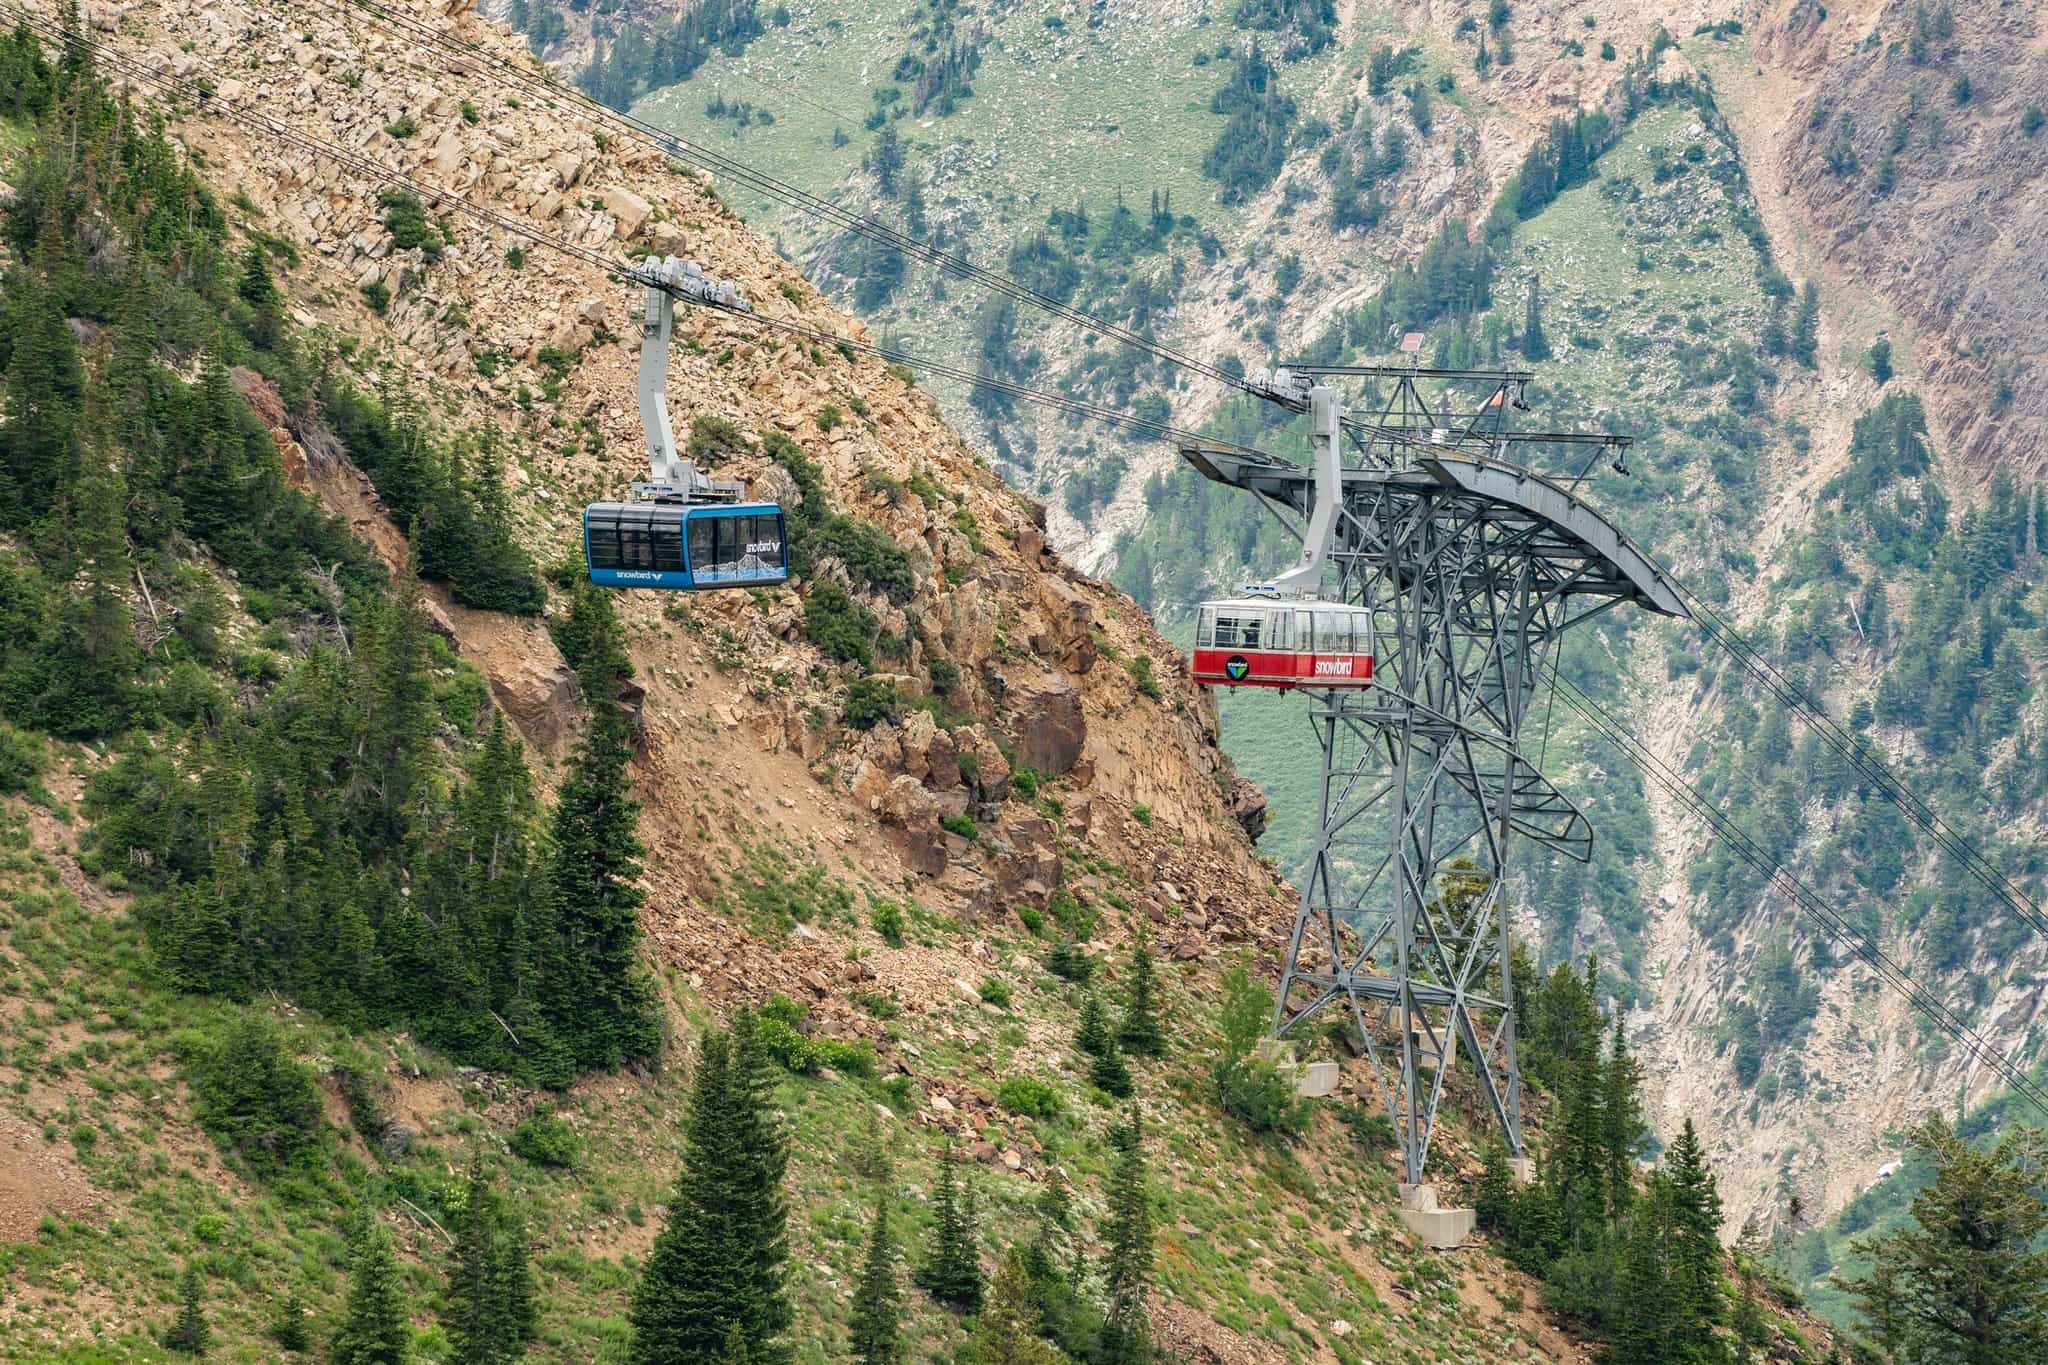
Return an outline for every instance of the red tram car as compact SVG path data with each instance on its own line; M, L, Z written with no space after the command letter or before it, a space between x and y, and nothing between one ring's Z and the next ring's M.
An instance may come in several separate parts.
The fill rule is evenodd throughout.
M1371 687L1374 663L1371 612L1363 608L1317 600L1294 601L1248 598L1204 602L1199 609L1192 672L1196 682L1219 685L1322 689Z

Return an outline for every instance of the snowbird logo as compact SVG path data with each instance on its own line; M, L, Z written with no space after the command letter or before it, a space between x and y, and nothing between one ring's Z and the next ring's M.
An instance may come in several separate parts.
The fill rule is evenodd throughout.
M1228 678L1233 681L1240 681L1246 677L1249 671L1248 661L1242 656L1233 656L1225 662L1225 671Z

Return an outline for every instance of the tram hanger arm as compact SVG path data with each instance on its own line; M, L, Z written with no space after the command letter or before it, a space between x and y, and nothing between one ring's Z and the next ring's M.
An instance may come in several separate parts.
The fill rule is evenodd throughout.
M732 282L708 276L698 263L670 256L658 260L649 257L631 275L643 288L640 316L641 350L637 382L637 397L649 465L649 483L635 488L649 496L686 501L733 501L744 493L743 485L710 480L679 454L665 394L676 301L707 304L733 311L752 312L746 300Z

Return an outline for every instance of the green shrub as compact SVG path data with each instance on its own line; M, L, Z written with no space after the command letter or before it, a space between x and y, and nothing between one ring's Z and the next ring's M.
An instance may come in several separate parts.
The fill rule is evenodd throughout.
M367 306L376 314L382 315L387 312L391 299L390 291L382 281L374 281L361 287L360 292Z
M1092 938L1097 919L1096 911L1064 886L1053 892L1048 902L1048 911L1067 934L1079 942Z
M439 261L447 243L438 225L428 219L421 203L415 196L399 190L387 189L378 195L378 204L384 211L384 226L392 235L395 248L399 250L419 250L428 262Z
M571 1126L559 1116L549 1113L536 1113L520 1123L514 1131L509 1144L513 1152L529 1162L542 1167L567 1169L574 1168L580 1159L580 1140Z
M1139 693L1147 698L1157 701L1162 699L1162 690L1154 672L1152 656L1140 654L1128 661L1126 667Z
M842 715L848 725L857 730L869 730L884 719L893 719L897 710L898 698L895 681L884 677L869 676L856 679L849 685Z
M906 922L903 907L893 900L881 899L872 902L870 923L875 932L891 947L899 948L903 947Z
M756 1038L769 1057L785 1069L799 1075L815 1071L819 1064L817 1053L811 1041L784 1017L764 1013L756 1021Z
M1007 1010L1013 1004L1013 996L1009 984L998 978L991 976L985 976L977 988L977 993L983 1002Z
M1141 825L1150 826L1153 822L1154 814L1152 809L1149 805L1141 803L1133 806L1132 815Z
M36 735L16 729L0 720L0 794L33 794L41 790L40 776L45 762L42 740Z
M1060 940L1047 955L1043 964L1049 972L1063 980L1076 984L1085 984L1091 979L1094 965L1093 960L1083 953L1074 939L1069 937Z
M1397 1145L1398 1137L1394 1124L1383 1109L1358 1104L1341 1108L1340 1115L1356 1141L1369 1152L1376 1156Z
M940 821L940 826L948 832L970 841L978 839L979 835L978 828L969 816L963 814L943 817Z
M959 670L956 664L947 659L935 657L929 661L928 670L933 691L941 695L950 693L959 681Z
M872 668L874 643L880 629L880 622L866 607L855 601L837 583L825 581L815 584L804 602L804 635L830 660L859 664L864 669Z
M1014 1077L1001 1082L996 1097L998 1105L1006 1110L1029 1118L1050 1119L1062 1112L1063 1104L1057 1091L1048 1083L1030 1078Z
M418 121L412 116L407 114L386 125L383 130L390 137L400 140L409 139L418 133Z
M195 1118L221 1148L259 1178L270 1178L310 1164L318 1151L322 1120L321 1102L313 1073L293 1059L281 1032L262 1015L244 1013L227 1026L219 1037L189 1046L188 1081L193 1091Z
M1308 1102L1297 1095L1292 1081L1267 1059L1253 1055L1219 1063L1215 1071L1219 1100L1224 1110L1243 1121L1256 1132L1272 1132L1295 1137L1306 1131L1309 1114Z
M1034 937L1043 937L1046 929L1046 922L1044 914L1034 907L1027 904L1019 906L1016 911L1018 919Z
M872 1046L865 1041L849 1042L833 1039L813 1039L813 1053L818 1067L828 1068L840 1073L870 1080L876 1073L876 1062Z

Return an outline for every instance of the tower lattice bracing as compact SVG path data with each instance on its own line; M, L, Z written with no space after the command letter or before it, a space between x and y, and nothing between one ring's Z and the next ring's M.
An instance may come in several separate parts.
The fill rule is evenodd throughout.
M1285 1038L1335 1008L1369 1059L1403 1147L1406 1183L1421 1184L1446 1075L1461 1059L1471 1067L1515 1157L1523 1153L1508 887L1515 848L1524 842L1587 860L1593 833L1583 813L1545 775L1524 736L1544 665L1567 629L1622 602L1683 616L1683 603L1646 557L1566 485L1540 476L1509 458L1528 442L1625 450L1622 437L1511 431L1505 419L1531 375L1515 372L1316 367L1280 372L1267 395L1346 433L1340 497L1320 597L1370 609L1374 624L1374 685L1368 690L1308 691L1308 709L1321 751L1317 832L1282 970L1273 1034ZM1259 495L1293 528L1311 524L1319 492L1312 470L1244 451L1186 447L1182 455L1209 478ZM1363 380L1384 395L1363 415L1334 402L1331 379Z

